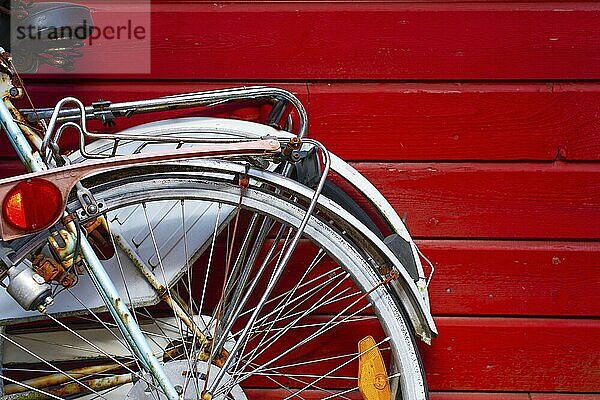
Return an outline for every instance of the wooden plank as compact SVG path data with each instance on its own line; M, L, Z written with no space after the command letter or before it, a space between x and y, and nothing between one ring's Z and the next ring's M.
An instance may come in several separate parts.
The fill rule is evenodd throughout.
M408 211L407 225L413 234L419 237L476 238L545 238L592 239L600 237L600 164L594 163L567 164L505 163L355 163L355 167L365 174L396 208L401 216Z
M600 395L594 394L581 394L571 393L567 394L505 393L473 392L430 392L430 399L433 400L568 400L598 400ZM291 393L282 389L270 390L258 389L245 390L245 394L251 399L257 398L258 399L272 400L284 398ZM321 399L323 396L322 392L314 390L307 390L303 392L302 397L306 399L315 400ZM355 400L362 400L361 394L344 394L349 398Z
M218 4L208 2L178 3L152 5L151 26L152 47L151 64L152 77L161 79L296 80L348 79L357 80L391 80L596 79L600 76L600 33L597 29L600 6L590 2L577 2L561 5L550 3L455 3L349 3L325 2L321 3L277 2ZM118 60L139 52L134 48L124 48L122 54L113 55ZM89 58L105 50L100 46L92 46L86 51ZM125 77L145 78L149 75L139 74ZM178 26L186 26L185 30L173 28Z
M554 165L504 164L452 164L434 163L428 164L396 163L392 164L358 163L357 167L371 180L394 205L402 216L408 210L408 227L416 237L479 238L497 238L592 239L600 237L599 189L600 185L599 164L558 164ZM17 164L8 162L2 168L2 175L6 177L18 170Z
M595 122L600 111L600 86L595 84L564 84L560 85L528 84L483 84L329 83L316 83L309 86L310 102L311 134L323 141L330 150L350 160L551 160L557 159L590 160L600 158L600 130Z
M440 315L501 315L600 316L600 242L545 242L523 241L425 240L418 243L426 256L435 264L436 272L429 288L429 292L433 314Z
M360 160L553 160L557 158L572 160L600 160L600 130L595 122L600 109L600 84L521 84L409 84L387 83L369 84L347 83L319 83L310 85L310 101L305 84L265 83L290 90L300 97L308 109L311 136L323 141L327 147L345 159ZM52 106L65 95L74 95L89 104L100 99L115 101L135 100L198 90L209 90L243 85L234 83L157 82L42 82L34 81L27 86L37 107ZM263 121L268 111L245 103L239 110L221 106L204 114ZM113 131L157 119L159 115L140 115L133 118L121 120ZM163 117L199 115L198 110L163 113ZM7 143L3 137L1 154L5 156ZM63 141L70 143L74 141L74 135L67 135ZM100 124L94 124L93 129L101 129Z
M600 392L600 321L596 319L548 319L436 317L440 335L431 346L422 348L430 390L449 391L461 390L488 391L575 392Z
M434 316L467 316L472 315L505 316L600 317L600 242L485 241L471 240L419 240L418 244L425 254L435 265L436 271L429 287L430 302ZM314 245L302 240L274 293L276 294L291 289L291 285L301 278L316 251ZM349 280L342 283L331 273L341 274L336 265L326 256L304 280L305 284L297 294L306 293L317 285L329 280L329 286L337 285L336 293L351 287ZM322 306L315 310L315 314L336 313L356 299L349 298L329 306ZM203 280L208 254L204 254L196 264L195 275L199 281ZM204 299L209 309L218 302L218 293L214 292ZM212 273L211 284L217 287L223 278L221 269ZM218 241L214 255L225 255L224 242ZM267 282L261 279L255 292L261 293Z
M594 394L572 393L565 394L549 393L504 393L474 392L431 392L430 395L431 400L516 400L584 400L596 400L600 399L600 394Z
M430 400L499 400L530 400L528 393L487 393L465 392L430 392Z
M586 394L576 394L568 393L570 394L548 393L532 393L530 400L567 400L571 399L578 400L600 400L600 394L596 393L596 394L592 393Z
M583 102L577 101L580 110L573 109L571 115L573 119L582 122L579 126L571 130L568 135L564 135L563 146L565 150L565 158L574 160L589 159L597 160L600 159L600 141L595 133L586 128L592 125L587 124L580 119L582 115L586 113L585 108L595 102L591 98L591 92L596 91L592 86L582 85L573 86L567 83L563 83L554 85L554 90L559 93L574 90L578 91L581 95L588 99Z
M5 160L0 162L0 179L6 178L20 174L26 172L26 171L22 164L17 160Z
M438 317L436 320L440 334L430 347L420 345L429 386L432 391L546 392L600 392L600 319L492 318ZM314 349L307 347L301 353L318 357L325 354L342 354L345 349L352 348L356 339L370 332L378 332L377 321L369 320L328 341L325 349L315 343ZM273 387L268 381L253 378L245 383L257 388ZM353 376L356 366L345 365L338 372L343 376ZM296 339L290 338L289 346L296 340L300 340L307 333L300 331ZM341 387L332 382L327 387L335 388ZM294 362L297 358L291 358L289 362Z

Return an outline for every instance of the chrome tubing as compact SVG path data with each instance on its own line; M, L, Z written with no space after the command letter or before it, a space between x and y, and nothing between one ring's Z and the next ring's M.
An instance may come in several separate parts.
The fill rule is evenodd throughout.
M56 117L60 122L79 121L83 114L87 120L96 118L98 112L111 112L121 116L129 116L139 113L144 113L182 109L203 106L212 106L234 101L267 98L289 102L298 112L300 122L298 136L302 137L306 136L308 125L308 117L304 107L297 97L287 90L263 86L251 86L189 93L165 96L158 98L127 102L111 103L101 106L92 106L72 108L59 110ZM52 109L24 109L20 111L30 120L35 123L38 119L51 119L57 111L56 107Z
M124 140L175 143L217 143L227 143L254 140L241 138L206 139L195 137L159 137L151 135L111 134L95 133L88 131L86 121L93 118L95 110L93 107L85 107L79 99L72 97L65 97L58 102L52 111L40 150L42 158L47 162L51 159L48 150L56 147L63 132L67 127L74 127L80 133L80 150L86 158L99 158L108 157L85 153L85 138L111 140L115 142L114 154L119 141ZM308 128L308 118L305 108L296 96L289 92L282 89L258 86L249 88L239 88L174 95L154 99L112 104L108 105L104 111L119 112L149 112L191 107L206 104L222 103L242 99L253 99L266 97L279 99L276 106L281 105L281 101L288 102L295 108L298 113L299 119L298 136L302 138L306 136ZM64 109L65 104L73 103L76 107ZM45 111L38 110L37 115L46 115ZM57 129L57 123L66 122ZM80 121L79 126L73 121Z

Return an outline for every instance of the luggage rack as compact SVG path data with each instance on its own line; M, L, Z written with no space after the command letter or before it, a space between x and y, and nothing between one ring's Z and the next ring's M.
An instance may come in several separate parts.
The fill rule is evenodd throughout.
M120 141L130 140L160 143L225 143L255 140L254 138L203 138L187 136L164 136L118 133L98 133L87 131L87 120L100 120L106 125L121 117L127 118L141 114L202 107L207 108L227 103L245 100L261 100L271 102L273 106L265 124L279 129L291 128L291 112L296 111L299 121L297 136L303 137L307 134L308 120L306 110L297 97L288 91L282 89L263 86L252 86L165 96L157 98L129 102L113 103L109 101L100 101L86 107L78 98L66 97L59 101L54 108L32 109L20 110L29 123L39 123L46 128L40 151L43 159L48 162L52 157L57 163L61 159L60 155L59 142L64 130L71 127L79 131L79 149L85 158L103 158L115 156ZM106 139L114 142L113 151L109 154L92 154L85 151L86 139Z

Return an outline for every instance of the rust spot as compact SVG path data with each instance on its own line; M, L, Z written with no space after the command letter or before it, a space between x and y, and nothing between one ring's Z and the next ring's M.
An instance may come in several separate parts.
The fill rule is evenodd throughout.
M227 350L223 349L215 358L212 363L219 367L222 367L229 356L229 352Z
M245 175L241 177L239 181L239 185L244 188L247 188L249 185L249 180L248 176Z
M557 256L553 256L551 261L553 265L557 265L561 263L561 259Z
M42 254L35 257L32 263L37 274L41 276L48 283L55 281L59 283L64 287L72 287L75 283L75 279L62 265L51 258L46 257Z

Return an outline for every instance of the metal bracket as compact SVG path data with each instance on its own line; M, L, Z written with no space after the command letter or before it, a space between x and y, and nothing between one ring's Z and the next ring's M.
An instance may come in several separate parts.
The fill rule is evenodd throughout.
M103 206L103 204L97 202L90 191L81 184L81 182L77 182L75 186L76 188L76 194L83 209L79 211L80 217L94 216L98 214ZM81 211L86 210L83 212Z
M100 120L105 127L111 127L117 125L115 120L117 116L113 112L108 109L112 105L111 101L102 100L98 100L98 101L91 104L93 111L96 118Z

